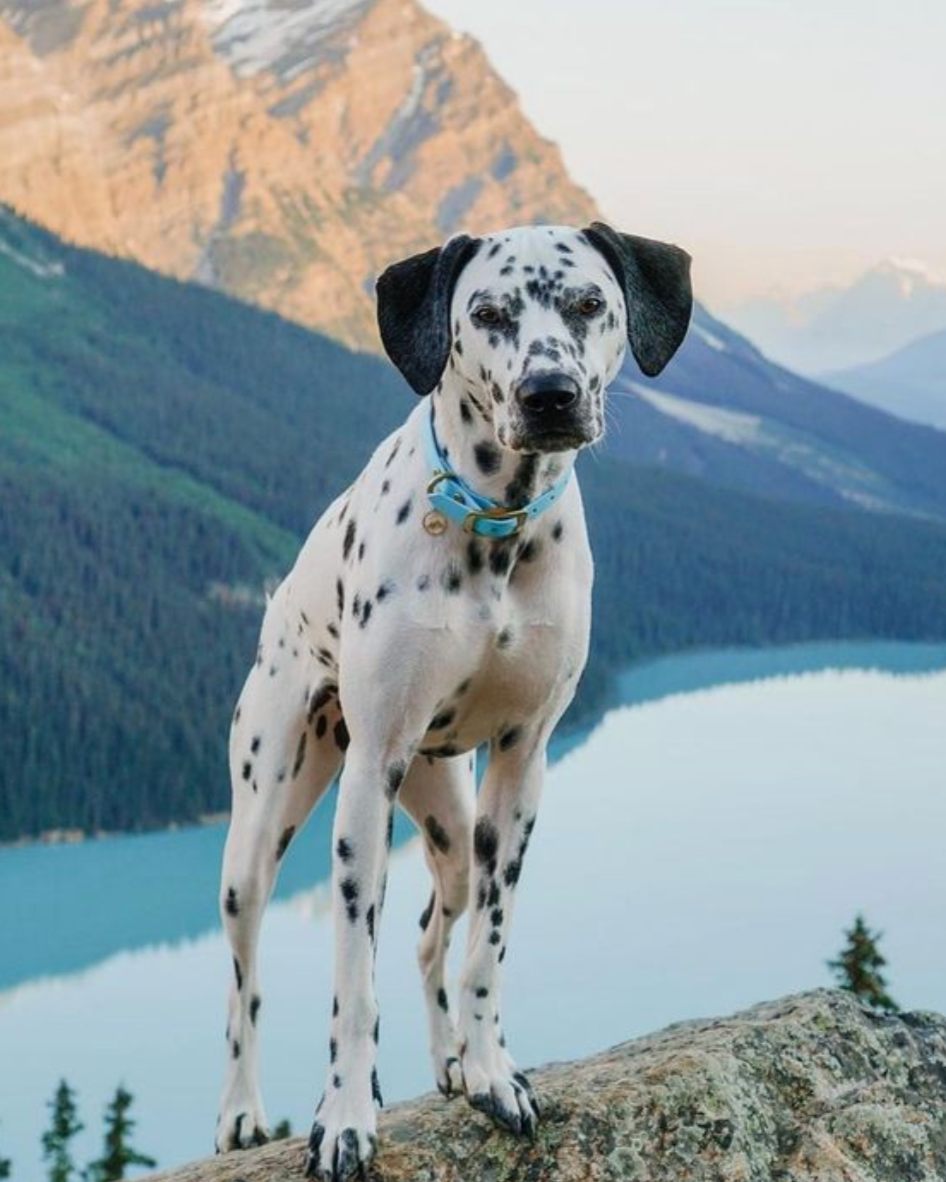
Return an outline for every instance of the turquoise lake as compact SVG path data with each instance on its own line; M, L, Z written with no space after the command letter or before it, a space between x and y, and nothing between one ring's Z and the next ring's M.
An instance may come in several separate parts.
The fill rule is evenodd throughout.
M558 742L520 891L505 975L504 1027L521 1066L583 1055L679 1019L724 1013L759 1000L831 983L826 965L858 911L882 931L891 991L904 1007L946 1010L946 856L946 646L860 643L706 653L668 658L625 673L614 706L591 728ZM224 1058L224 1002L230 969L215 907L224 825L59 846L0 850L0 1156L13 1157L13 1182L38 1181L46 1103L62 1075L77 1089L86 1132L75 1143L80 1164L98 1153L104 1104L121 1080L136 1096L138 1147L167 1167L210 1153ZM331 808L327 801L292 846L263 929L262 1084L271 1120L289 1118L295 1132L307 1129L325 1070L331 993L331 941L327 886ZM378 980L382 1019L380 1078L388 1102L432 1088L414 947L429 885L414 831L406 820L399 826L380 941Z

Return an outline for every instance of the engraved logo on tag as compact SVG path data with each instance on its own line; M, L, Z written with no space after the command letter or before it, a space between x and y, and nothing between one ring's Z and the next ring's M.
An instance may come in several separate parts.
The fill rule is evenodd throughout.
M427 533L433 536L439 536L443 534L447 528L448 522L444 515L436 510L429 510L423 519L423 526Z

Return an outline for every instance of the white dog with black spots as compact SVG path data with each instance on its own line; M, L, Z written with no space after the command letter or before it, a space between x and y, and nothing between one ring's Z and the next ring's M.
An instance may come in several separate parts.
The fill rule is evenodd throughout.
M593 567L574 464L577 453L603 436L605 391L621 367L628 343L645 375L658 374L684 339L691 309L688 255L677 247L629 236L598 222L587 228L522 227L478 238L463 236L388 268L377 284L379 325L386 350L421 399L401 427L379 446L358 478L323 514L266 609L258 652L234 713L230 744L233 807L222 872L221 911L234 958L227 1031L228 1069L215 1143L220 1151L263 1143L269 1137L257 1074L257 1028L261 1005L256 953L262 916L287 846L341 769L333 838L334 991L328 1076L311 1131L306 1173L329 1182L361 1175L376 1151L378 1010L373 973L395 806L404 808L422 832L434 889L423 915L419 955L436 1083L446 1095L460 1094L512 1134L532 1136L539 1116L537 1098L506 1045L501 1022L501 978L517 884L539 805L550 735L574 695L588 652ZM465 963L452 1000L443 968L451 929L468 905L471 913ZM488 764L477 795L473 752L487 745Z

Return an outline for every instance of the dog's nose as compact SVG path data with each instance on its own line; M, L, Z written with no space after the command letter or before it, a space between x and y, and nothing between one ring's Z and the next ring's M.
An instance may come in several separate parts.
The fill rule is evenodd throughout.
M527 376L517 387L516 396L524 410L530 413L539 414L549 411L560 411L568 409L576 403L580 396L580 388L576 380L568 375L556 372L549 372Z

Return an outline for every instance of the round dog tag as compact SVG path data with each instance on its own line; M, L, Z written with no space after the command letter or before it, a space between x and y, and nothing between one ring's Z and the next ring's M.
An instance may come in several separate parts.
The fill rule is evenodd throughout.
M427 533L433 536L438 536L444 533L448 524L447 520L443 514L433 508L423 517L423 526Z

